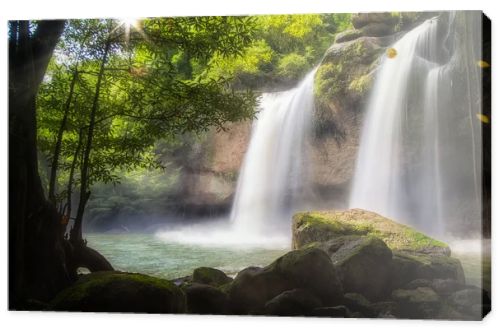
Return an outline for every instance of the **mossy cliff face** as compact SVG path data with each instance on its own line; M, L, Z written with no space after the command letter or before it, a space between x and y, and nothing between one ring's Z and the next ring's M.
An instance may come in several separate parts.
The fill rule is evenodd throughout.
M314 127L315 140L311 146L312 178L319 199L325 200L324 207L347 205L349 185L353 176L359 143L361 125L366 104L372 89L380 60L386 52L388 47L398 39L407 31L436 13L363 13L351 15L354 29L342 32L335 37L335 42L328 50L316 73L314 89L316 108Z

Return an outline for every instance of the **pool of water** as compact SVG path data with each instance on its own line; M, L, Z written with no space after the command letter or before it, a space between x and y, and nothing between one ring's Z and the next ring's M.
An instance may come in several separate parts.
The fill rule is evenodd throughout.
M269 264L291 249L282 246L274 248L252 247L247 245L243 247L232 246L218 247L207 245L183 244L167 241L154 234L86 234L88 246L97 250L107 258L116 270L138 272L168 279L172 279L192 274L193 270L198 267L205 266L217 268L225 272L229 275L234 275L241 270L249 266L264 266Z
M213 267L232 275L249 266L266 266L291 249L281 244L277 243L272 247L262 245L253 247L247 244L238 247L236 243L227 243L219 247L209 244L185 243L176 242L166 238L161 234L87 234L86 238L89 246L97 250L105 256L117 270L143 273L163 278L172 279L192 274L195 268L203 266ZM489 253L484 251L489 249L489 245L484 245L479 240L451 241L452 256L459 258L463 266L467 283L478 286L482 286L482 277L485 276L485 288L489 291L491 263Z

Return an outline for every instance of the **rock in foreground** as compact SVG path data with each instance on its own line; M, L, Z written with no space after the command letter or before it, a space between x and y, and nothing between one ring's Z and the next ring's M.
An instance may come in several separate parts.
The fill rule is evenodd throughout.
M141 274L112 271L108 272L98 272L86 275L71 286L59 293L51 303L51 309L59 311L105 312L163 313L184 313L186 309L186 301L184 293L170 281Z

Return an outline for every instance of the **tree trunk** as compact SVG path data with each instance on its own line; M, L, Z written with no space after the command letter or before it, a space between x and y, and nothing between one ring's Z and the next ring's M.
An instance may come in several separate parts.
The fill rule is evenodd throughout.
M9 308L22 308L25 300L29 298L46 299L70 282L66 271L62 237L59 232L59 218L54 206L47 205L38 172L36 142L36 119L35 106L36 96L50 58L64 27L64 21L40 21L33 36L30 35L30 21L11 22L12 34L9 43Z
M73 97L75 84L77 80L78 72L76 66L73 73L73 74L67 99L65 105L64 114L57 134L53 157L51 167L48 196L50 201L54 204L56 202L55 197L55 188L59 158L60 153L62 144L63 135L66 128L67 121Z
M9 246L9 309L26 309L30 299L49 301L58 292L73 282L75 274L68 270L67 263L74 263L71 258L72 252L68 251L69 245L61 231L61 217L53 203L48 202L45 198L38 171L36 132L36 96L52 54L64 28L65 22L60 20L38 22L35 33L31 36L29 21L10 22L9 59ZM79 256L86 260L93 269L104 270L112 268L98 252L86 250L85 256Z
M95 121L98 108L99 98L102 81L110 47L111 42L109 38L105 45L103 54L97 79L96 87L90 117L84 153L82 161L80 187L80 198L74 225L70 232L70 241L73 243L80 243L83 241L82 230L82 224L85 207L90 195L88 191L88 175L90 163L90 154L92 147L93 134L95 125Z
M72 208L72 196L73 192L74 174L79 155L80 153L83 140L83 127L79 132L78 143L74 153L73 158L70 169L67 188L67 200L65 210L63 210L68 219L68 221L71 216Z

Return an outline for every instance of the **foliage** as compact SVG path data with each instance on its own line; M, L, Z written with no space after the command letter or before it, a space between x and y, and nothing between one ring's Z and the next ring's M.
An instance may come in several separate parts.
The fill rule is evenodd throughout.
M228 58L222 63L217 56L212 59L208 75L214 77L225 75L233 77L232 84L237 87L262 88L263 85L295 82L301 78L307 70L312 68L317 64L327 48L333 43L335 33L351 28L350 14L305 14L301 15L264 15L255 17L256 32L254 41L241 52L241 58Z
M153 151L155 142L161 138L173 139L177 134L206 131L211 127L223 129L225 123L253 117L255 97L250 91L235 91L228 86L228 77L208 78L203 71L194 74L190 63L197 64L199 70L209 67L208 61L216 55L222 60L228 57L237 57L241 50L250 43L254 28L253 19L244 17L187 17L175 18L147 19L133 26L129 26L115 20L72 20L66 28L46 75L38 97L38 141L40 151L52 162L59 128L63 127L64 132L61 140L61 158L57 160L59 192L57 197L61 202L68 194L62 189L64 184L73 183L86 191L95 183L118 183L121 176L136 170L147 170L162 166ZM74 94L69 96L70 81L76 75ZM69 176L76 170L74 181ZM67 122L63 123L64 114L68 116Z

